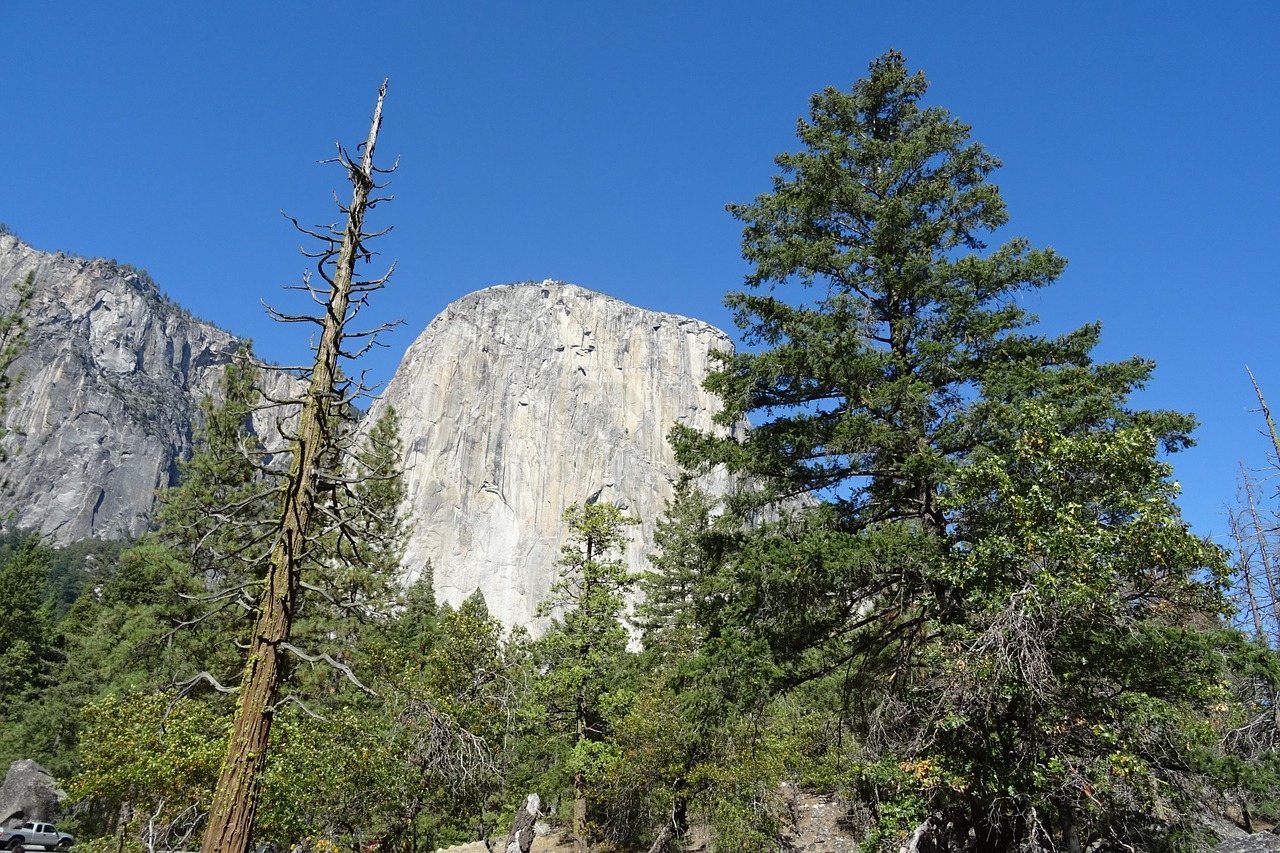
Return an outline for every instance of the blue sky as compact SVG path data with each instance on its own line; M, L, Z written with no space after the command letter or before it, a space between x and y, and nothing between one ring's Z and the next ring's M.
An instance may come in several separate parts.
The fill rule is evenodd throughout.
M794 127L811 93L829 85L847 89L882 51L895 46L933 81L928 101L951 109L1006 166L995 176L1011 209L1010 233L1053 247L1072 261L1060 284L1027 300L1053 332L1101 319L1104 358L1151 357L1160 365L1142 404L1193 411L1202 421L1199 447L1173 458L1187 516L1201 534L1222 534L1239 460L1261 467L1265 450L1244 367L1248 363L1280 408L1280 359L1273 333L1280 303L1276 266L1280 120L1280 4L1269 1L1224 3L828 2L666 2L278 3L70 2L6 3L0 14L0 62L5 120L0 134L0 219L38 249L116 258L149 270L165 292L199 316L255 340L260 355L289 364L306 359L304 331L269 324L258 300L291 305L277 286L297 282L305 266L281 208L308 224L333 221L332 190L348 193L338 172L315 162L363 138L379 82L391 78L380 153L402 161L392 187L397 201L374 211L371 226L396 228L381 248L399 266L372 319L406 321L367 365L375 378L388 379L407 345L446 304L472 290L499 283L555 278L580 284L649 308L696 316L732 331L720 299L743 280L739 226L722 208L768 190L774 154L795 148Z

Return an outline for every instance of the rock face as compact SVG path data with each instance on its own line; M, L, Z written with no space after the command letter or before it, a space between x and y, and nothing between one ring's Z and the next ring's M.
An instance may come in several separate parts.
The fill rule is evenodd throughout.
M609 500L639 519L626 558L634 570L645 569L656 523L680 473L665 437L676 422L708 430L719 402L701 389L712 351L730 349L728 336L701 321L644 310L574 285L549 282L491 287L451 304L410 347L378 406L391 404L401 413L413 526L406 581L431 561L439 599L455 604L481 589L492 613L508 625L531 624L555 577L559 549L567 534L560 517L568 505ZM15 525L37 528L55 542L137 536L150 524L156 490L175 482L177 461L189 455L200 401L216 389L222 370L240 345L239 339L170 303L143 272L111 262L38 252L10 235L0 235L0 313L13 309L16 285L34 270L36 294L27 316L29 344L13 367L23 375L10 397L4 444L11 454L0 475ZM269 373L272 397L288 397L287 377ZM721 492L727 481L711 478L703 487ZM258 434L273 435L276 429L263 422Z
M37 528L58 544L89 537L113 539L136 536L147 529L157 489L175 481L176 461L190 453L192 428L202 399L216 388L221 372L241 343L231 334L197 319L164 298L146 274L111 262L38 252L10 235L0 235L0 313L11 310L16 301L14 286L34 270L36 292L27 320L29 345L13 366L23 377L11 394L4 443L11 454L2 474L7 483L3 504L16 510L14 525Z
M51 774L33 760L26 759L13 762L0 786L0 826L6 826L25 821L52 822L60 816L60 803L67 795L57 787Z
M626 557L633 570L645 569L656 523L680 473L665 437L676 422L709 430L719 401L701 389L713 351L732 348L726 334L701 321L641 309L574 285L548 282L498 286L480 291L449 305L410 347L378 406L393 405L401 417L413 529L406 559L410 580L430 560L438 599L457 605L479 588L493 614L508 625L534 623L536 609L554 580L559 549L567 533L560 516L573 503L612 502L639 519ZM722 477L702 485L716 493L728 485Z

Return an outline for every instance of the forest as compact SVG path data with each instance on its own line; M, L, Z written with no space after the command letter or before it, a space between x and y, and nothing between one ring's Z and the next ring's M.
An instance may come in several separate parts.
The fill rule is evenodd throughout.
M339 153L354 193L333 231L309 231L319 274L300 287L316 313L275 315L314 330L313 366L300 372L294 424L280 447L245 429L251 412L266 405L249 348L228 369L175 486L159 494L154 529L136 541L51 546L29 530L5 529L0 545L0 763L31 757L52 771L69 795L64 821L83 851L258 849L419 851L505 835L530 793L578 851L675 853L701 828L714 850L788 851L783 783L838 796L865 851L1207 850L1218 818L1254 832L1280 822L1280 654L1280 520L1264 475L1243 469L1231 552L1194 534L1180 516L1169 456L1194 442L1192 417L1133 405L1155 366L1148 360L1095 361L1100 325L1046 337L1018 297L1054 284L1067 260L1009 234L1009 215L993 176L1001 164L945 109L927 103L927 79L890 50L850 89L817 92L769 191L727 211L742 223L746 286L726 294L744 346L720 357L708 380L725 427L750 418L745 435L672 428L670 439L686 472L660 524L649 572L630 574L620 558L634 520L613 504L573 504L542 634L502 627L478 593L457 608L436 602L429 564L411 587L401 585L405 501L396 413L362 424L357 359L371 332L345 326L389 281L355 273L377 235L363 224L383 185L373 157L383 98L358 158ZM0 321L0 375L24 345L21 306ZM723 466L740 486L725 498L700 491L698 474Z

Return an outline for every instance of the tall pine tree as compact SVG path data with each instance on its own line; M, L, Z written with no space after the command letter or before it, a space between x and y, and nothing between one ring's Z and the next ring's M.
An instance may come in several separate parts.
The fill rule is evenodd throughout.
M565 745L563 759L572 777L573 801L572 829L576 851L587 851L588 785L604 759L602 753L608 719L605 697L615 679L627 650L628 634L622 619L627 593L636 584L618 553L626 543L626 526L637 522L611 503L570 506L563 515L571 530L571 541L562 548L559 577L539 612L557 617L539 646L546 670L537 689L546 708L549 729L562 735Z
M926 80L891 50L849 91L823 90L798 125L801 150L779 156L773 191L729 210L744 223L743 254L753 267L745 290L726 299L750 348L725 356L706 384L723 399L722 424L748 417L757 425L742 440L679 428L672 435L682 462L696 470L721 463L758 485L731 500L728 510L744 524L732 551L708 561L690 596L686 571L654 593L659 606L683 608L682 622L699 625L701 678L741 704L758 704L797 685L833 680L864 794L880 805L886 843L930 843L953 849L1007 850L1021 845L1074 847L1090 834L1123 842L1124 821L1148 805L1147 837L1175 838L1175 798L1143 801L1136 791L1186 791L1188 731L1213 702L1215 671L1208 637L1188 626L1211 623L1222 602L1197 573L1221 569L1221 553L1192 536L1180 521L1158 452L1188 445L1191 417L1130 408L1127 396L1148 381L1153 365L1141 359L1095 364L1096 324L1055 338L1035 334L1021 298L1059 278L1065 261L1016 237L991 250L985 242L1009 220L997 186L987 180L1000 163L969 137L969 128L941 108L922 106ZM1130 735L1143 714L1161 731L1179 733L1182 751L1162 752ZM1086 618L1052 607L1051 586L1085 584ZM1070 742L1038 737L1038 727L1062 725L1069 707L1091 735ZM960 665L991 676L968 682L979 694L961 698L953 690ZM1086 647L1122 636L1132 645L1093 656ZM991 659L1026 652L1039 662L1023 667ZM1105 783L1117 795L1090 800L1086 792ZM1103 760L1112 751L1133 759L1122 769ZM1119 706L1134 712L1120 721L1107 715ZM1014 500L1023 489L1037 511Z

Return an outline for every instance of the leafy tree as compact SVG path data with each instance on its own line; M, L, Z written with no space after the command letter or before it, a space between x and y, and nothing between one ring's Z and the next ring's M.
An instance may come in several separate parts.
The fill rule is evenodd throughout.
M525 636L517 631L508 636L497 619L490 615L481 595L470 596L457 610L443 609L425 655L411 652L425 644L412 644L390 702L401 722L393 728L403 736L413 735L400 751L406 765L400 777L403 801L410 804L401 827L415 826L420 841L442 846L485 836L510 821L493 812L505 788L511 749L521 708L528 691L528 660ZM429 733L424 725L433 721L432 737L419 737L412 732ZM444 755L453 755L461 761L440 762Z
M85 707L82 767L69 784L69 796L82 807L80 820L90 829L139 838L147 849L181 849L196 835L205 814L199 805L210 798L228 733L228 717L204 702L164 693L134 694L110 695Z
M539 611L544 615L557 614L538 649L547 671L537 686L550 728L566 737L563 760L572 779L573 803L572 831L578 851L587 850L587 785L610 760L605 738L612 689L627 648L628 633L621 619L626 603L626 595L636 582L617 553L625 544L625 527L636 522L611 503L569 506L563 516L571 531L571 541L562 547L559 577Z
M471 598L455 611L446 607L419 635L413 626L423 626L411 613L407 625L393 625L385 635L364 639L360 667L380 697L327 709L323 720L303 714L296 707L281 709L256 829L260 837L282 840L309 835L340 844L374 842L394 850L409 842L413 849L433 849L489 835L496 821L489 811L501 787L500 762L512 736L525 668L521 646L505 641L502 626Z
M154 545L139 545L124 552L115 571L84 590L70 610L52 631L50 663L43 687L15 709L15 719L0 738L0 756L34 757L62 779L71 776L78 768L82 708L107 696L160 690L190 672L192 660L204 654L195 644L173 642L172 629L181 618L174 609L183 606L181 596L197 590L184 564L173 559L170 552Z
M1156 454L1189 444L1190 416L1130 409L1127 396L1151 376L1150 362L1094 363L1090 355L1101 330L1094 324L1055 338L1036 335L1019 297L1056 280L1065 261L1016 237L989 252L984 242L1009 219L998 188L987 179L999 165L945 109L921 106L927 82L891 50L847 93L830 88L812 97L809 118L798 123L801 151L780 155L772 192L728 209L743 222L749 291L727 297L750 348L724 357L706 383L723 400L722 425L748 417L757 425L742 439L679 428L672 435L680 459L697 470L721 463L755 483L728 503L729 515L740 523L727 551L706 562L690 596L677 588L690 573L670 573L666 598L696 631L698 679L742 707L764 712L773 696L841 675L832 710L858 738L845 747L859 771L846 776L877 804L885 843L983 849L1075 845L1076 838L1123 840L1122 823L1142 807L1134 791L1145 782L1181 791L1196 727L1215 691L1210 641L1192 626L1210 624L1222 606L1213 585L1195 579L1222 570L1221 553L1187 533ZM1062 775L1103 766L1113 752L1134 757L1131 788L1107 777L1117 793L1090 810L1071 798L1096 781ZM1147 838L1176 836L1170 800L1160 800L1144 831ZM1077 718L1103 727L1080 739L1041 737L1036 726L1074 725ZM1157 756L1138 733L1144 725L1177 736L1178 747ZM1058 765L1059 799L1027 781L1046 762ZM1038 668L1000 662L999 654L1040 654L1049 656ZM1054 596L1076 594L1087 618L1063 611ZM1097 721L1103 695L1117 718ZM1108 655L1087 649L1123 637ZM991 677L968 681L960 664Z
M1063 436L1051 408L1030 403L1014 446L962 469L952 479L942 505L957 512L947 558L937 567L960 605L934 619L934 639L889 701L894 717L866 735L873 752L884 756L877 773L908 772L878 789L918 804L914 820L940 836L970 833L991 850L1023 846L1076 849L1096 838L1151 848L1197 844L1196 800L1205 780L1197 772L1195 751L1214 746L1216 710L1227 700L1215 621L1223 606L1218 586L1198 579L1202 569L1222 570L1220 549L1190 534L1177 513L1169 467L1155 459L1155 437L1145 428L1129 427ZM955 829L933 825L940 813Z

